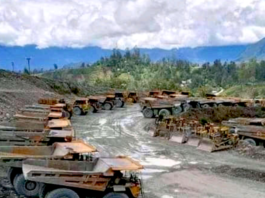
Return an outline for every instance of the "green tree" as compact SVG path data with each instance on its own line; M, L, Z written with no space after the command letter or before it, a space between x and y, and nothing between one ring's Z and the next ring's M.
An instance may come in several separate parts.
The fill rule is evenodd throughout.
M30 73L27 67L25 67L23 73L27 75L30 75Z
M58 69L58 65L56 64L54 64L54 69L57 70Z

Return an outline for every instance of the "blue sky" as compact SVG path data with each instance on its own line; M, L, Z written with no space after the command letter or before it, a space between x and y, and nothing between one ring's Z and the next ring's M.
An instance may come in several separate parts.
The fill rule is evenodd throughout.
M155 48L153 47L168 49L178 47L188 47L221 45L240 44L256 42L265 36L265 0L0 0L0 45L17 46L32 45L36 45L40 48L47 48L52 46L63 47L72 47L76 48L94 45L106 48L118 47L122 49L134 47Z

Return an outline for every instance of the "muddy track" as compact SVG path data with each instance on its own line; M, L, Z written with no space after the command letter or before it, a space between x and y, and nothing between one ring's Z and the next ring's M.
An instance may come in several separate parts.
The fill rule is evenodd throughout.
M250 197L265 197L264 180L259 178L264 176L265 170L264 161L253 160L245 157L233 154L233 152L224 151L210 154L185 145L181 145L159 138L153 138L151 132L146 131L147 126L155 122L150 119L144 119L140 111L139 106L135 105L120 109L116 109L112 111L106 111L90 115L73 118L73 125L79 137L96 146L100 152L102 156L119 155L129 155L136 159L140 160L145 167L141 174L144 181L145 198L161 198L208 197L227 198Z

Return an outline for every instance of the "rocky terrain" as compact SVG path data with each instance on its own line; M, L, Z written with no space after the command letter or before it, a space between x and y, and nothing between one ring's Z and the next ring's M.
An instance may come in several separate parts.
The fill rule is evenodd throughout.
M2 70L0 70L0 122L9 121L18 109L25 105L30 104L36 103L40 98L44 97L71 98L77 96L81 96L92 95L98 93L102 93L106 91L106 88L97 88L89 86L79 85L78 83L41 78L36 76L23 75L12 73Z

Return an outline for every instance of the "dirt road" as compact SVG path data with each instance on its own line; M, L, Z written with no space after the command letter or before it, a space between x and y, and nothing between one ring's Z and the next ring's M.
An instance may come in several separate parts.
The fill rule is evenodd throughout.
M79 137L96 146L100 152L102 156L117 155L129 155L136 159L140 160L145 167L141 174L144 181L144 190L146 198L226 198L248 198L265 197L265 190L264 186L265 178L265 162L251 159L239 155L234 152L228 151L213 153L212 154L197 150L193 147L182 145L157 138L153 138L151 133L145 130L154 120L144 119L140 111L139 106L135 105L121 109L117 109L80 117L74 117L72 122Z

